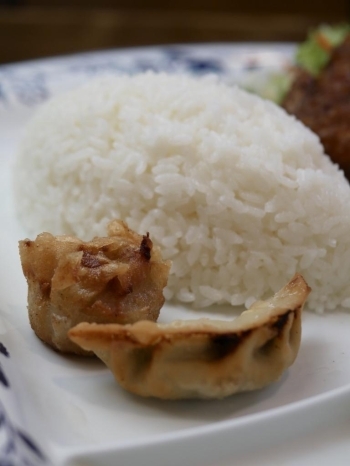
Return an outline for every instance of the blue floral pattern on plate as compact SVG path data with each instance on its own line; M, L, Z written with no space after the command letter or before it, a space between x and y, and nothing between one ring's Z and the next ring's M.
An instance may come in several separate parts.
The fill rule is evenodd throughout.
M43 466L49 464L40 448L37 445L25 431L15 426L11 420L9 415L6 410L4 405L0 401L0 466ZM5 372L1 363L1 358L10 358L9 352L3 343L0 341L0 386L6 390L11 390L11 386L10 381Z
M90 53L2 66L0 68L0 106L18 105L34 106L44 101L51 96L68 88L81 84L92 77L104 75L127 73L132 74L150 70L158 72L163 71L175 73L186 73L201 75L213 73L230 82L237 82L242 74L250 70L265 70L271 67L280 67L285 65L287 59L293 55L294 46L280 44L272 46L264 45L227 45L202 46L190 45L125 49L104 52Z

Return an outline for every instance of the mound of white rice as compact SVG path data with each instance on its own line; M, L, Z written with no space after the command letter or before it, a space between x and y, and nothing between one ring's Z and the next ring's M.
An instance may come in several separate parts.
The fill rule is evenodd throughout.
M229 88L213 78L198 79L182 76L157 75L151 73L130 77L104 78L53 99L41 107L29 124L18 154L15 169L16 202L21 220L31 235L45 230L54 233L73 233L84 239L105 234L106 223L113 218L121 218L140 233L150 232L151 238L162 247L163 257L173 259L173 264L166 296L201 307L214 303L249 304L254 300L274 292L288 281L296 271L301 272L313 290L309 299L309 307L317 311L332 310L340 306L350 307L350 188L342 173L329 161L315 135L277 106L236 88Z

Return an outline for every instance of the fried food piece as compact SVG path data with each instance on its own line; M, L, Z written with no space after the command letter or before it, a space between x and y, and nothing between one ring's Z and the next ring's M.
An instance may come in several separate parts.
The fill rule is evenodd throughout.
M287 112L294 115L319 136L327 154L343 169L346 176L350 181L350 52L350 34L342 44L333 51L330 61L318 76L314 76L303 70L298 71L295 79L289 92L282 103Z
M296 275L286 286L267 301L256 302L251 308L233 321L218 321L207 319L188 321L176 321L167 325L144 321L131 325L122 326L116 324L104 325L81 323L69 331L70 338L84 349L93 351L110 369L121 386L133 393L143 396L151 396L163 399L202 398L220 398L239 392L261 388L278 379L281 375L294 361L298 353L301 336L301 316L304 303L311 290L301 275Z
M33 241L27 239L19 242L19 246L22 268L28 284L28 309L31 326L38 337L57 350L70 353L87 354L87 352L71 342L67 335L68 329L80 322L115 323L123 324L135 322L142 319L156 321L164 301L163 290L167 283L171 263L162 261L160 250L154 246L148 235L141 236L131 230L121 221L115 220L108 225L108 237L97 237L89 242L84 242L72 236L54 236L49 233L42 233Z

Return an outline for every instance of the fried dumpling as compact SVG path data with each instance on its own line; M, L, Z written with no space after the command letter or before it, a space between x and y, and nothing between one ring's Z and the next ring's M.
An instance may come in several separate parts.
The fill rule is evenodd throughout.
M232 321L219 321L208 319L176 321L170 324L159 324L143 321L123 326L115 324L105 325L81 323L70 330L69 335L72 341L86 350L93 351L110 369L121 386L133 393L143 396L151 396L164 399L201 398L221 398L238 392L259 389L277 380L294 361L298 353L301 336L301 319L302 309L310 289L301 275L296 275L289 283L269 300L256 302L251 308Z
M88 354L68 338L67 333L71 327L81 322L116 323L124 324L144 320L156 321L164 301L163 290L167 283L170 263L162 260L160 250L154 246L148 235L142 236L129 229L125 223L115 219L108 225L108 237L97 237L89 242L84 242L73 236L54 236L49 233L42 233L33 241L27 239L19 242L19 246L22 268L28 284L28 307L30 323L37 336L56 350L81 354Z

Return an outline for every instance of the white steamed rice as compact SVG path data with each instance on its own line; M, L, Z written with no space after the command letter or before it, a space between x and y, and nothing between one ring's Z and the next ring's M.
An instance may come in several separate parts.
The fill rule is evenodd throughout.
M200 307L216 303L249 304L275 291L287 282L296 271L301 272L313 290L308 302L310 308L320 312L342 306L350 309L350 188L342 173L328 160L317 137L300 123L273 104L236 88L230 88L213 78L197 79L191 77L148 74L99 79L50 101L41 107L29 124L14 166L16 203L21 220L31 235L44 231L74 234L84 239L105 234L105 226L111 218L121 218L141 234L149 231L152 239L161 246L165 258L174 260L166 296Z

